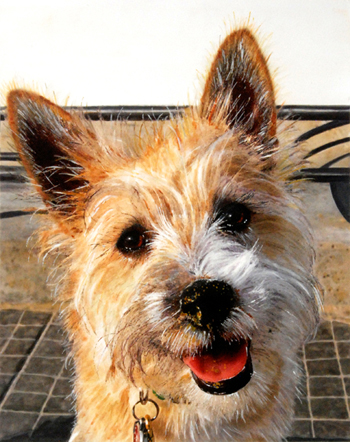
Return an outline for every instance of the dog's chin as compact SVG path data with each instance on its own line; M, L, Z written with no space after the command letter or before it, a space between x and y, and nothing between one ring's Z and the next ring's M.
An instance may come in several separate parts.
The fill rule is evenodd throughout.
M253 366L250 351L250 340L243 340L228 342L221 339L217 339L211 349L203 350L195 356L187 356L183 357L183 362L190 368L192 376L194 380L200 389L209 394L218 395L227 395L235 393L246 386L252 378L253 372Z

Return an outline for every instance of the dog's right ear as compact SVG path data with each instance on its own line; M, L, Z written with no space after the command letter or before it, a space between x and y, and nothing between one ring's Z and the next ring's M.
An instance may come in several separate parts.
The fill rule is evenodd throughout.
M84 165L88 160L86 153L82 148L87 132L78 124L77 119L55 104L37 94L23 90L13 90L8 94L7 101L8 119L14 141L22 162L29 176L34 182L48 208L55 214L69 218L77 214L79 197L86 192L89 185L84 174Z

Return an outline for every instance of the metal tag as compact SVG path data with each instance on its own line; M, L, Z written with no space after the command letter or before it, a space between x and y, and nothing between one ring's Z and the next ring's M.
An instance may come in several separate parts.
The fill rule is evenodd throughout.
M132 411L133 415L136 420L133 429L133 442L154 442L154 435L150 423L156 419L159 413L159 408L156 402L148 398L148 391L145 392L141 389L139 395L139 400L133 407ZM136 411L136 406L144 406L148 403L152 403L155 409L155 414L151 418L147 413L144 417L140 417Z
M145 418L142 418L137 421L136 421L134 425L133 436L133 442L154 442L154 437L153 432L150 426L149 420Z

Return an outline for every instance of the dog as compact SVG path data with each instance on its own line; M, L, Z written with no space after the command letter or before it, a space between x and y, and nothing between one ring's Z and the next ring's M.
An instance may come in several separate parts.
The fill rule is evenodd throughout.
M15 145L26 170L48 209L48 220L40 235L43 253L59 253L57 291L75 365L76 424L71 436L71 442L140 441L233 441L238 442L279 441L289 432L300 371L297 354L300 348L315 332L318 323L321 297L319 285L313 273L314 253L309 225L301 209L293 175L303 164L294 162L295 147L281 145L278 138L274 87L265 58L252 31L244 26L230 33L221 44L208 72L199 104L165 123L159 123L133 137L106 138L78 113L70 113L36 93L21 89L11 90L8 95L8 118Z

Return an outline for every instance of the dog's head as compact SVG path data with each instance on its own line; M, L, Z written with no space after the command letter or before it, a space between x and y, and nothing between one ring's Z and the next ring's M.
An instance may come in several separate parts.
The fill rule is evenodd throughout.
M48 208L54 225L44 236L49 247L59 249L63 255L64 275L60 297L69 304L68 314L76 313L107 356L111 381L120 372L137 386L146 386L160 396L175 402L186 402L231 416L234 407L240 417L244 410L253 409L257 414L271 401L283 409L287 390L293 387L294 355L299 345L314 329L317 319L317 289L312 273L313 254L307 224L290 190L291 182L286 178L293 169L289 150L279 147L276 137L276 113L273 87L266 62L253 36L244 28L228 36L221 46L210 69L199 107L164 125L158 124L143 135L143 142L119 136L105 141L92 126L36 94L20 90L11 91L8 100L9 122L22 160Z

